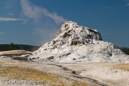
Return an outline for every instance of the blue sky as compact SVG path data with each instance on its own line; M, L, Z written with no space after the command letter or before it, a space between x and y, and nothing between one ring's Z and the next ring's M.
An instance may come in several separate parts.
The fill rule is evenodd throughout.
M129 0L0 0L0 44L8 44L12 42L16 44L24 44L37 45L41 45L53 39L56 32L64 22L70 20L78 23L79 25L86 26L92 29L96 29L100 31L101 34L104 41L106 41L111 42L120 47L129 47Z

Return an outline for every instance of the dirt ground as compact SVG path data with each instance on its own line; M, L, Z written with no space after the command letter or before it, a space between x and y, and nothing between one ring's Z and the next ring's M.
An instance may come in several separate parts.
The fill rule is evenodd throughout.
M23 61L13 60L10 58L1 58L0 56L0 64L1 64L5 66L17 66L21 67L30 68L54 74L59 75L63 77L65 77L82 82L84 82L89 86L129 86L129 73L128 71L124 71L120 69L116 68L113 68L113 65L117 64L115 63L74 63L70 64L56 63L49 63L39 64L39 63ZM1 86L2 82L2 77L0 77L0 86ZM15 86L14 84L13 86Z

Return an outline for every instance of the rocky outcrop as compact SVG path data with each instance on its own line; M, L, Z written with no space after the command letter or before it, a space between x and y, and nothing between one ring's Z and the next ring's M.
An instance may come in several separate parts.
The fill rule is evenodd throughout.
M4 51L0 52L0 56L19 56L27 54L31 54L33 52L22 50L11 50L9 51Z
M70 21L66 22L65 22L57 32L55 35L55 38L51 41L47 43L40 47L37 51L33 52L29 59L31 59L35 61L44 62L66 62L72 63L70 62L129 62L129 56L126 55L118 49L117 48L114 44L102 41L102 38L100 32L96 30L91 29L87 27L81 26L74 22Z
M64 38L68 39L69 37L73 40L72 41L71 43L75 45L79 43L85 44L88 43L92 42L94 40L102 40L101 33L100 35L99 31L90 29L88 27L80 26L76 23L71 21L67 21L69 22L65 22L57 32L56 31L55 38L61 34L64 34L62 36L64 37L61 39L66 39Z

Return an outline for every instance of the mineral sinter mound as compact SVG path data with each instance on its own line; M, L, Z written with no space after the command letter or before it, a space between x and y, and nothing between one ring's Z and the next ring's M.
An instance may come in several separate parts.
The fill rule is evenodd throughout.
M118 49L114 44L107 42L102 41L102 39L101 35L98 30L89 29L88 27L81 26L74 22L70 21L66 22L65 22L57 32L55 35L55 38L51 41L47 43L40 47L37 51L33 52L31 56L28 58L34 61L41 62L61 62L66 63L83 62L129 62L129 56L125 54Z

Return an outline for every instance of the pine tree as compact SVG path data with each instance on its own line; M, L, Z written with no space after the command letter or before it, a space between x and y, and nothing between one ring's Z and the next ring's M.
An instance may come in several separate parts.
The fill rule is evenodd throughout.
M9 50L15 50L15 46L12 42L9 46Z
M0 47L0 51L3 51L2 47L1 49Z
M129 48L123 48L122 51L128 55L129 55Z

